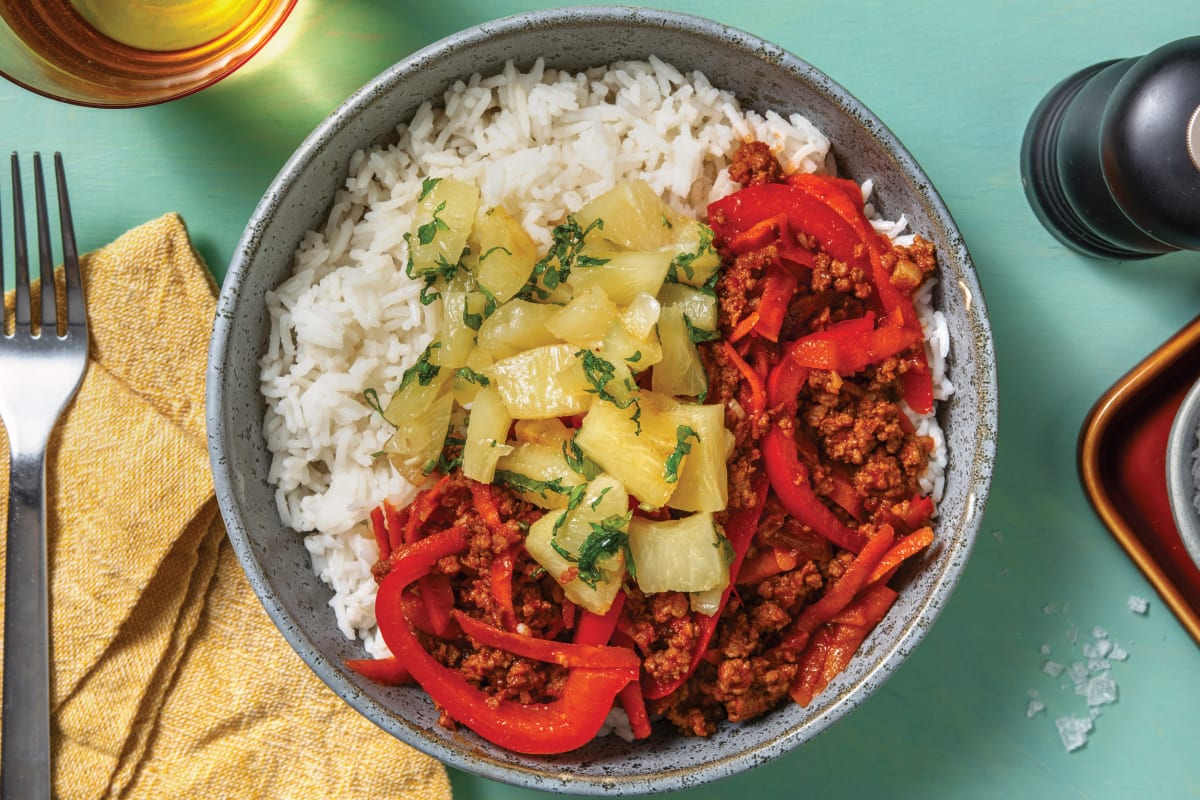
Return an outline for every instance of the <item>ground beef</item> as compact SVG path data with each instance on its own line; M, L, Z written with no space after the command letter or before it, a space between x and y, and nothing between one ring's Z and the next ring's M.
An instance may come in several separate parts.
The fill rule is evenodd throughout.
M751 185L780 182L783 178L783 172L780 164L768 145L762 142L755 141L744 144L737 152L729 169L731 180L744 185Z

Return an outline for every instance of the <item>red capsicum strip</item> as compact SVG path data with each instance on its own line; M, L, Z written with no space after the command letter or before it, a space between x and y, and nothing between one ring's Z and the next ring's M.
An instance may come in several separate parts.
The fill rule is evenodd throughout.
M768 431L762 445L763 457L767 475L778 499L793 517L838 547L856 553L863 549L867 537L842 522L819 498L812 487L808 467L799 460L796 443L791 433L775 422Z
M846 320L832 325L825 330L809 334L788 344L785 355L801 365L815 369L835 371L843 375L850 375L861 371L870 365L901 354L923 340L922 330L886 324L876 328L874 312L868 312L864 317Z
M378 659L349 659L344 662L346 666L363 676L377 683L388 686L395 686L413 683L412 675L398 658L394 656Z
M581 667L597 669L638 669L642 662L634 651L626 648L604 645L561 642L507 631L474 618L459 610L454 610L453 616L465 634L482 646L504 650L517 656L567 667Z
M727 247L736 242L741 242L738 237L760 223L768 222L755 230L759 240L770 243L769 234L787 229L789 237L779 236L780 258L800 262L799 247L788 247L788 240L795 237L789 232L801 232L815 238L822 249L839 261L868 270L872 267L864 242L853 227L823 199L800 188L778 183L767 183L746 187L709 205L708 216L718 247Z
M373 509L370 514L370 520L374 536L379 552L380 559L385 559L390 555L391 549L389 541L387 528L385 526L383 504Z
M730 566L730 581L722 595L717 612L711 615L692 613L699 630L688 670L673 680L660 681L644 673L641 684L643 696L647 699L657 699L667 696L685 682L702 660L737 580L737 576L759 524L765 504L767 492L767 482L760 479L755 482L756 499L754 505L731 514L725 524L725 534L734 553L734 559Z
M764 465L772 488L780 502L792 516L838 547L857 553L863 548L867 537L842 522L819 498L812 487L808 468L800 459L798 445L792 429L776 421L770 427L762 443ZM766 387L769 407L778 411L782 420L790 420L795 417L798 396L810 371L786 353L769 375Z
M506 630L515 630L517 623L514 604L513 587L513 575L517 554L517 544L494 556L490 570L490 579L492 594L500 613L501 620Z
M916 344L924 336L910 297L893 285L882 256L892 245L874 230L864 212L861 190L852 182L843 179L807 174L789 176L786 184L764 184L747 187L710 205L708 209L709 219L719 246L728 247L736 242L741 252L774 243L782 259L804 264L797 252L806 253L808 267L812 265L812 255L795 244L795 231L812 236L830 256L849 265L859 267L870 273L875 296L882 315L880 328L901 327ZM926 414L932 411L932 379L923 347L913 347L909 369L902 378L906 402L917 413Z
M776 342L788 309L789 302L796 292L799 280L795 273L778 265L770 264L767 268L763 283L763 290L759 301L757 322L754 328L756 333L772 342Z
M604 669L570 668L559 698L549 703L523 704L508 700L496 701L469 683L461 674L443 665L422 647L403 611L403 590L432 569L439 559L465 550L468 541L462 531L453 528L426 537L393 555L390 571L380 585L375 607L381 633L394 655L403 661L417 682L449 716L491 742L515 752L530 754L550 754L570 751L589 742L600 729L619 691L637 677L637 668Z
M919 334L917 341L924 337L910 297L891 284L891 276L884 265L882 255L891 247L885 238L874 231L865 216L862 195L856 184L842 179L811 175L795 175L789 177L789 183L826 200L857 231L869 250L873 280L881 308L890 320L898 315L899 326ZM932 379L924 349L916 348L910 359L909 370L901 377L906 401L916 413L927 414L932 411Z

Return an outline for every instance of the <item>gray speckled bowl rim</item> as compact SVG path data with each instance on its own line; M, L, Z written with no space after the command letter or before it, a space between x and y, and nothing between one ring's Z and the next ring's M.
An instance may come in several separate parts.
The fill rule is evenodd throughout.
M1168 437L1166 456L1166 478L1173 518L1185 548L1194 563L1200 568L1200 514L1194 502L1200 493L1193 472L1197 462L1198 432L1200 428L1200 381L1197 381L1187 392L1173 420Z
M350 705L392 735L449 765L490 779L541 790L593 795L645 794L694 786L761 765L819 735L874 693L922 640L957 586L976 538L990 488L997 438L997 377L990 322L972 260L948 210L919 165L886 126L845 89L807 62L751 34L699 17L654 9L595 6L524 13L480 25L432 44L397 63L355 93L308 136L278 174L249 221L221 291L209 355L207 402L209 446L218 502L233 547L257 596L285 638L315 673ZM572 33L596 25L650 27L656 37L685 39L677 45L688 50L696 39L749 70L783 72L799 93L813 95L873 149L862 153L877 178L877 196L886 213L888 194L901 193L938 247L942 279L936 300L949 316L953 352L949 370L959 390L940 410L951 456L937 544L902 576L912 588L868 638L852 666L804 711L793 705L741 726L724 726L709 740L688 739L662 730L627 752L612 736L570 755L543 758L518 756L490 745L467 731L449 734L435 725L436 713L420 691L376 687L343 668L344 646L331 655L313 642L327 633L303 629L281 596L292 589L274 575L282 567L265 563L259 548L270 547L254 520L275 513L247 503L247 494L265 479L262 468L261 407L251 402L250 373L265 345L238 338L266 333L238 327L263 316L261 295L251 296L252 275L283 248L272 227L285 220L314 161L329 169L326 145L390 93L403 93L405 80L436 67L443 58L487 47L495 41L565 26ZM757 96L760 104L773 108L772 97Z

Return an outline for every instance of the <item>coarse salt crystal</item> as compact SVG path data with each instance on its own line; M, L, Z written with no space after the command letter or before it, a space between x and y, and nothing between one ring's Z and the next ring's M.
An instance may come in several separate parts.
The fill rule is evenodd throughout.
M1130 596L1127 601L1127 606L1131 612L1143 615L1148 614L1149 601L1145 598L1137 596Z
M1086 744L1088 734L1093 730L1093 723L1091 717L1061 717L1056 719L1055 723L1064 746L1068 752L1072 752Z
M1044 703L1037 699L1031 699L1028 704L1026 712L1026 717L1031 718L1044 711L1046 707Z
M1114 645L1106 657L1111 660L1124 661L1128 659L1129 655L1127 651L1119 645Z
M1048 659L1044 664L1043 668L1043 672L1051 677L1057 677L1061 675L1065 668L1062 664Z
M1048 644L1042 644L1040 650L1041 654L1047 656L1051 654L1052 650L1051 646Z
M1066 671L1074 684L1078 685L1084 682L1088 679L1088 670L1086 666L1083 662L1076 661L1071 664Z
M1087 684L1086 697L1088 706L1097 706L1117 702L1117 686L1107 672L1091 678Z

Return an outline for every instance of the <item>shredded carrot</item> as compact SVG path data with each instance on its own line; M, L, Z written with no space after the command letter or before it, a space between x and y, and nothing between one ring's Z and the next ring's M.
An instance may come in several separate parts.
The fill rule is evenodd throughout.
M747 335L757 326L759 319L759 312L753 311L739 322L731 332L725 341L735 343Z
M756 413L764 411L766 407L766 394L763 382L759 375L737 352L727 339L722 343L727 356L744 378L749 386L751 395L749 412Z
M932 543L934 537L932 529L928 527L924 527L898 540L883 557L873 571L868 579L867 584L874 583L884 578L889 578L899 565L908 558L922 551Z

